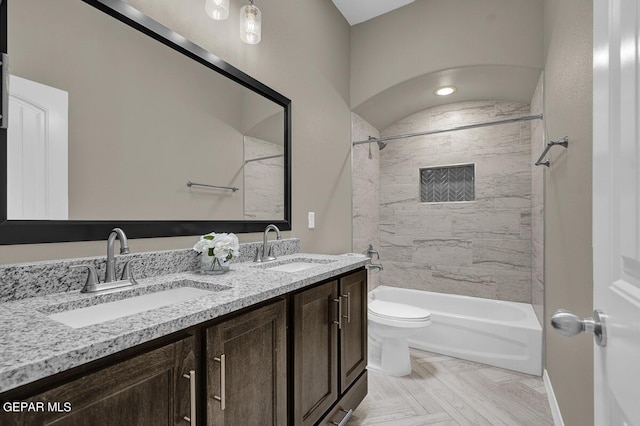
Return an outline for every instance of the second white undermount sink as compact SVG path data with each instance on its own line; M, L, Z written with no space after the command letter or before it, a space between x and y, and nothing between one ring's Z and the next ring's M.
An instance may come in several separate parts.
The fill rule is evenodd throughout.
M268 268L265 268L271 271L294 272L298 272L309 269L315 267L322 265L318 263L300 262L291 262L293 263L288 263Z
M310 258L291 258L289 259L281 259L271 262L269 262L256 266L256 268L272 271L276 271L293 273L306 270L334 262L334 260Z

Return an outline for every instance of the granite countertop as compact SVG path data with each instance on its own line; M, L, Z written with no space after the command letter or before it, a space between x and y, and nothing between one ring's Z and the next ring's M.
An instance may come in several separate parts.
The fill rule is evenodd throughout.
M296 253L262 265L251 262L233 264L227 274L209 276L194 272L183 272L138 280L137 286L115 290L103 295L83 294L78 291L54 294L11 302L0 303L0 393L178 331L356 269L369 263L368 257L325 255ZM73 328L47 317L52 313L120 299L126 293L129 297L171 288L171 283L184 280L195 281L200 289L224 290L183 302L81 328ZM293 260L303 259L319 265L299 272L288 272L272 271L266 268Z

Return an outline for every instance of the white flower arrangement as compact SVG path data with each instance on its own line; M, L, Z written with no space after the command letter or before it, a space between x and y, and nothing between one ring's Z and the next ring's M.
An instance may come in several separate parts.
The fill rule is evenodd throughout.
M193 250L194 250L205 255L216 257L220 262L228 261L239 254L239 242L237 236L232 233L212 233L201 236L199 241L193 246Z

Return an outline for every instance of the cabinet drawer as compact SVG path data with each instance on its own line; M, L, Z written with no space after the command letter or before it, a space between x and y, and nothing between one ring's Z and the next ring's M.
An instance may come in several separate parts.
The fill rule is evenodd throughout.
M335 426L340 424L350 412L350 409L352 413L367 395L368 372L366 370L355 382L351 388L347 391L330 412L326 415L324 420L319 424L325 426Z

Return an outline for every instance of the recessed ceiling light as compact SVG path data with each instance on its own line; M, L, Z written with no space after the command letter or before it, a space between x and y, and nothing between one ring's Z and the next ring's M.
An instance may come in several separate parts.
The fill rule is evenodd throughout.
M445 86L437 89L434 93L437 95L441 96L445 96L449 95L453 93L457 90L456 87L452 86Z

